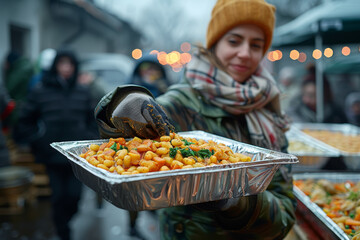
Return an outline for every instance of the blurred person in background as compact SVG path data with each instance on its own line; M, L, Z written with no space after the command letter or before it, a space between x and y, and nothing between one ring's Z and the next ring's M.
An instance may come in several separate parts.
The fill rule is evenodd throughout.
M56 55L56 50L51 48L47 48L42 51L41 52L39 56L37 65L35 71L35 73L30 80L28 86L29 91L31 91L41 80L45 74L49 71L52 64Z
M301 85L301 93L297 101L295 100L291 107L288 109L287 113L293 122L302 123L317 123L316 110L317 106L316 93L316 82L315 65L309 65L307 69L307 73L304 78ZM323 98L324 104L324 114L323 123L346 123L347 121L345 113L341 107L340 107L334 102L331 87L325 75L323 80L324 84Z
M16 51L10 51L7 56L4 63L4 84L10 97L16 102L16 107L9 117L6 121L8 126L10 127L10 131L13 126L17 123L19 109L20 109L22 104L25 100L28 92L28 84L34 72L33 63L32 65L31 61ZM11 131L9 135L11 138Z
M295 68L287 66L283 68L282 68L279 73L279 80L280 86L282 93L280 97L281 104L281 108L286 112L287 112L288 108L294 104L293 101L299 97L300 93L300 87L298 83L297 82L297 77Z
M14 109L15 107L15 101L12 100L9 96L5 88L1 79L0 80L0 167L8 166L11 165L8 147L7 146L6 139L3 133L3 123L5 119L9 116Z
M82 189L82 184L74 175L70 164L67 158L50 146L50 143L54 142L93 139L99 138L95 122L93 116L94 105L96 102L92 97L88 88L78 83L78 61L73 51L65 50L59 50L50 69L44 76L40 83L29 93L27 100L23 106L20 113L15 135L18 142L25 142L30 144L31 148L37 162L45 164L49 176L52 193L51 197L53 220L59 237L63 240L71 239L71 234L69 222L77 211Z
M104 88L100 83L99 78L94 75L96 74L86 71L81 71L79 75L79 79L78 80L79 84L86 86L89 89L92 96L97 102L105 95L106 95L106 92Z
M345 112L349 123L360 127L360 92L355 92L351 93L346 97L345 104Z
M170 86L170 82L167 76L164 66L159 63L155 54L145 54L141 59L137 60L137 63L134 69L133 73L129 82L138 85L144 86L156 97L166 92L167 88Z
M275 21L275 7L262 0L218 0L213 8L206 38L206 47L200 47L192 56L191 62L187 64L181 82L171 86L166 92L155 99L149 90L143 87L134 85L119 87L102 99L95 110L95 115L102 137L135 137L154 139L160 136L167 135L172 131L185 131L200 130L269 149L286 152L288 143L284 132L290 127L280 108L280 91L277 84L271 75L260 63L271 44ZM285 167L277 171L269 186L264 192L254 195L190 205L159 209L160 233L162 239L283 239L295 223L295 209L296 201L292 188L292 179L288 172L290 168Z

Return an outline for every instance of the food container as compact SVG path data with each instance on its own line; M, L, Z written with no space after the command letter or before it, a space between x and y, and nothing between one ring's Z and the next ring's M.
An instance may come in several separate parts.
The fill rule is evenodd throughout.
M319 206L312 202L308 196L298 188L299 187L294 186L294 194L297 198L298 206L297 205L298 210L319 235L324 239L336 239L349 240L349 237L345 233L335 222L331 220ZM356 182L360 181L360 174L344 173L298 173L293 175L294 180L320 179L324 179L328 180L332 182L343 182L349 180L356 181Z
M102 195L102 197L114 205L120 208L133 211L150 210L174 206L191 204L256 194L264 191L271 181L276 171L283 165L297 163L298 159L294 155L282 153L261 148L211 134L202 131L178 132L180 136L207 140L212 140L218 143L222 143L228 146L235 152L239 152L251 156L253 161L222 165L210 166L199 168L144 173L132 175L121 175L104 170L93 166L84 159L78 156L82 153L93 143L97 145L107 141L109 139L85 141L59 142L53 143L50 145L69 159L76 177L85 184Z
M297 129L292 127L289 131L286 132L286 136L289 142L288 152L298 157L300 163L293 166L293 171L295 172L312 171L321 169L321 167L325 165L329 157L336 157L340 156L340 152L319 141L317 141L310 137L308 135Z
M335 124L313 123L306 123L304 124L298 123L291 125L296 129L303 132L308 136L313 139L314 142L321 142L322 144L326 144L328 148L339 152L339 156L342 156L344 162L349 170L360 170L360 128L350 124ZM309 135L306 131L320 131L328 132L332 134L336 134L336 140L335 143L330 143L329 141L335 138L330 136L324 139L320 139ZM345 150L349 147L349 151Z

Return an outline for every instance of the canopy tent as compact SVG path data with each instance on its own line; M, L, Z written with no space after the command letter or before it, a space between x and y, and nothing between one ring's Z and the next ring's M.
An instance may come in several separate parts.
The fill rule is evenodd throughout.
M323 71L327 74L360 74L360 54L358 54L353 56L343 57L334 61L334 62L328 65Z
M335 1L324 3L301 15L292 21L275 29L272 47L276 48L296 46L312 46L322 51L324 43L325 44L360 43L360 0L345 0L343 1ZM318 122L321 122L323 118L323 72L322 59L316 61L317 95L317 118Z

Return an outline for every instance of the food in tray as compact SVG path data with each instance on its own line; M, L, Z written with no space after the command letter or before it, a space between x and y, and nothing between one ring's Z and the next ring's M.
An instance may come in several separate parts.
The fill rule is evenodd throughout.
M249 156L239 153L234 153L231 148L221 143L217 143L211 140L207 141L201 139L189 138L184 138L174 132L167 136L162 136L157 140L134 138L128 141L123 138L112 138L100 145L91 144L85 153L80 154L80 157L86 159L88 163L113 173L124 175L180 169L185 169L209 166L220 164L227 164L241 162L248 162L252 160Z
M302 131L307 134L329 145L342 151L352 153L356 153L360 152L360 135L347 135L341 132L337 131L319 130L307 129L303 129Z
M326 214L332 220L351 238L356 234L360 234L360 182L349 181L341 182L333 182L323 179L316 180L312 179L308 179L306 180L295 180L294 185L296 186L309 197L311 201L317 204Z
M291 153L313 153L320 154L324 153L324 151L319 149L319 148L314 147L305 143L301 141L295 140L291 140L290 138L289 143L288 151Z

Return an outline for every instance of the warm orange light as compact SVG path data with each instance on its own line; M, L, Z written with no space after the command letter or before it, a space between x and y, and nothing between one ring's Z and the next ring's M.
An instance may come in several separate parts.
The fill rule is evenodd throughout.
M279 50L274 51L277 53L277 58L274 59L276 60L281 60L283 56L283 53Z
M167 55L167 61L169 65L170 63L170 65L175 63L179 61L180 59L180 53L176 51L173 51Z
M297 50L292 50L290 53L290 58L293 60L297 60L298 59L300 54L299 53Z
M132 57L135 59L140 59L142 56L142 51L139 49L134 49L132 52Z
M160 64L165 65L167 64L166 57L167 59L167 55L166 52L162 52L164 51L158 53L158 60Z
M153 50L149 53L152 55L153 54L158 54L160 52L157 50Z
M314 59L320 59L322 56L322 52L318 49L316 49L314 50L312 55Z
M185 43L182 43L180 48L182 52L189 52L191 49L191 44L187 42L183 42Z
M325 55L328 59L329 58L333 56L333 50L330 48L326 48L324 51L324 57Z
M350 48L346 46L342 48L342 53L344 56L348 56L351 52Z
M180 56L180 62L181 64L185 64L190 62L192 58L191 54L187 53L181 53Z
M274 62L275 61L274 56L274 51L270 51L267 56L268 60L272 62Z
M306 53L302 52L298 54L300 55L299 56L298 61L302 63L306 61L307 57Z

